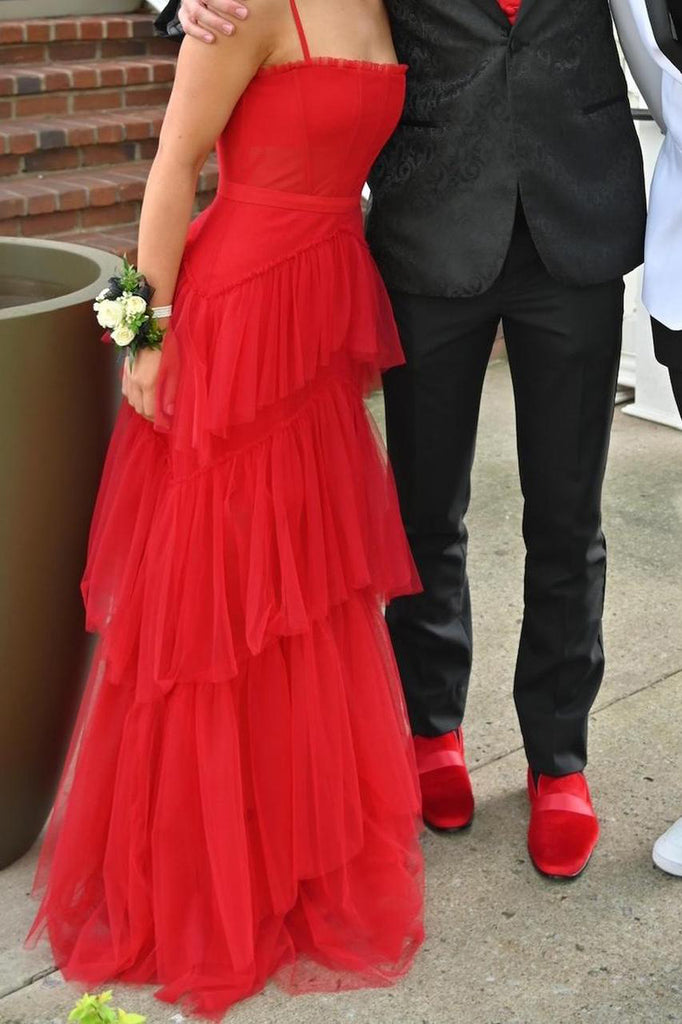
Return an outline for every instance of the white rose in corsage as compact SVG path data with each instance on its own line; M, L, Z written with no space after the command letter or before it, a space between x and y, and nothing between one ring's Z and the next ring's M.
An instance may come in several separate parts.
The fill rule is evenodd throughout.
M124 347L131 344L135 337L135 333L133 329L125 323L122 323L111 331L111 337L115 344L120 347Z
M108 286L97 295L93 306L98 322L105 330L102 341L112 342L121 349L125 349L131 364L138 350L145 348L160 349L165 332L159 325L150 303L153 291L143 275L124 257L121 276L109 278ZM165 315L170 306L158 310Z
M126 295L124 298L124 305L125 315L127 319L132 319L141 314L145 313L147 308L147 304L144 298L140 295Z
M95 307L98 323L103 327L110 330L118 326L124 320L124 309L122 304L116 300L104 299L95 303Z

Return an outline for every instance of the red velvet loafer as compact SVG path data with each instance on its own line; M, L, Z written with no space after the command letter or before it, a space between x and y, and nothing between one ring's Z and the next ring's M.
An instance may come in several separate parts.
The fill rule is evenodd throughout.
M436 832L455 832L468 827L472 822L474 811L474 800L470 777L465 763L463 734L461 728L453 732L434 738L415 736L414 742L423 803L423 817L426 825Z
M528 788L531 805L531 811L528 835L528 847L531 860L538 871L552 878L577 878L586 867L596 846L600 833L599 824L592 805L588 784L582 773L575 773L559 778L541 775L536 786L530 768L528 774Z

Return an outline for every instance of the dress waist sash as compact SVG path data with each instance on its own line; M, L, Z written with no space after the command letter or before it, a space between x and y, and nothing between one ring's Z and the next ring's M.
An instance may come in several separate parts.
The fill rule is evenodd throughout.
M242 203L288 209L337 213L360 211L361 196L331 196L275 190L244 184L229 182L218 186L218 197Z

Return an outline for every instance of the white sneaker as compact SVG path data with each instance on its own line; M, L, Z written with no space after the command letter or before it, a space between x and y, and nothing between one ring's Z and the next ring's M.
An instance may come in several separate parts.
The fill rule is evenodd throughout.
M682 877L682 817L670 827L655 843L653 851L653 861L662 870L673 875Z

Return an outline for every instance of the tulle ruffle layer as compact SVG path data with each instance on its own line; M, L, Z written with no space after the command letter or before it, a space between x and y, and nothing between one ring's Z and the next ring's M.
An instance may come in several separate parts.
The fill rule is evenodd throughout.
M363 239L348 230L340 230L279 258L224 287L201 280L199 267L206 267L208 239L190 247L175 296L172 330L166 340L159 390L157 426L171 432L174 457L182 473L221 458L223 441L229 441L235 426L253 423L262 411L293 397L312 382L340 356L353 364L359 384L365 391L378 382L378 372L404 361L388 297ZM214 259L223 260L223 251L219 248ZM224 246L224 233L218 233Z
M368 588L385 600L418 589L418 580L401 524L392 476L378 447L356 386L336 373L322 377L291 418L276 422L258 441L226 453L212 468L175 478L169 467L167 438L134 413L123 408L112 443L94 519L84 588L88 628L103 635L104 655L116 678L125 678L133 664L138 699L147 700L179 683L223 682L234 677L245 659L261 653L275 638L303 634L356 592Z
M232 1003L260 989L272 973L293 993L389 984L407 970L422 939L422 863L417 841L418 798L408 726L395 686L395 666L374 596L362 591L302 635L277 641L242 667L230 686L188 685L150 702L135 701L133 685L115 685L103 659L96 658L39 868L37 888L47 885L32 939L46 929L57 961L66 977L93 986L111 979L162 985L158 995L206 1015L219 1015Z
M156 424L148 423L124 404L117 421L96 506L83 585L88 627L101 637L39 868L38 886L47 885L32 937L46 931L64 976L91 986L115 979L160 985L159 997L212 1017L261 988L272 974L294 993L390 984L407 970L422 939L422 865L418 842L419 802L411 739L379 601L419 588L400 518L392 476L363 407L363 390L379 370L402 360L387 297L361 239L339 230L237 279L199 243L226 247L220 222L209 216L194 229L174 304L173 328L164 345ZM210 288L214 268L222 268L226 288ZM291 223L307 238L310 227L297 212ZM260 215L258 245L268 242ZM247 216L232 203L230 217Z

